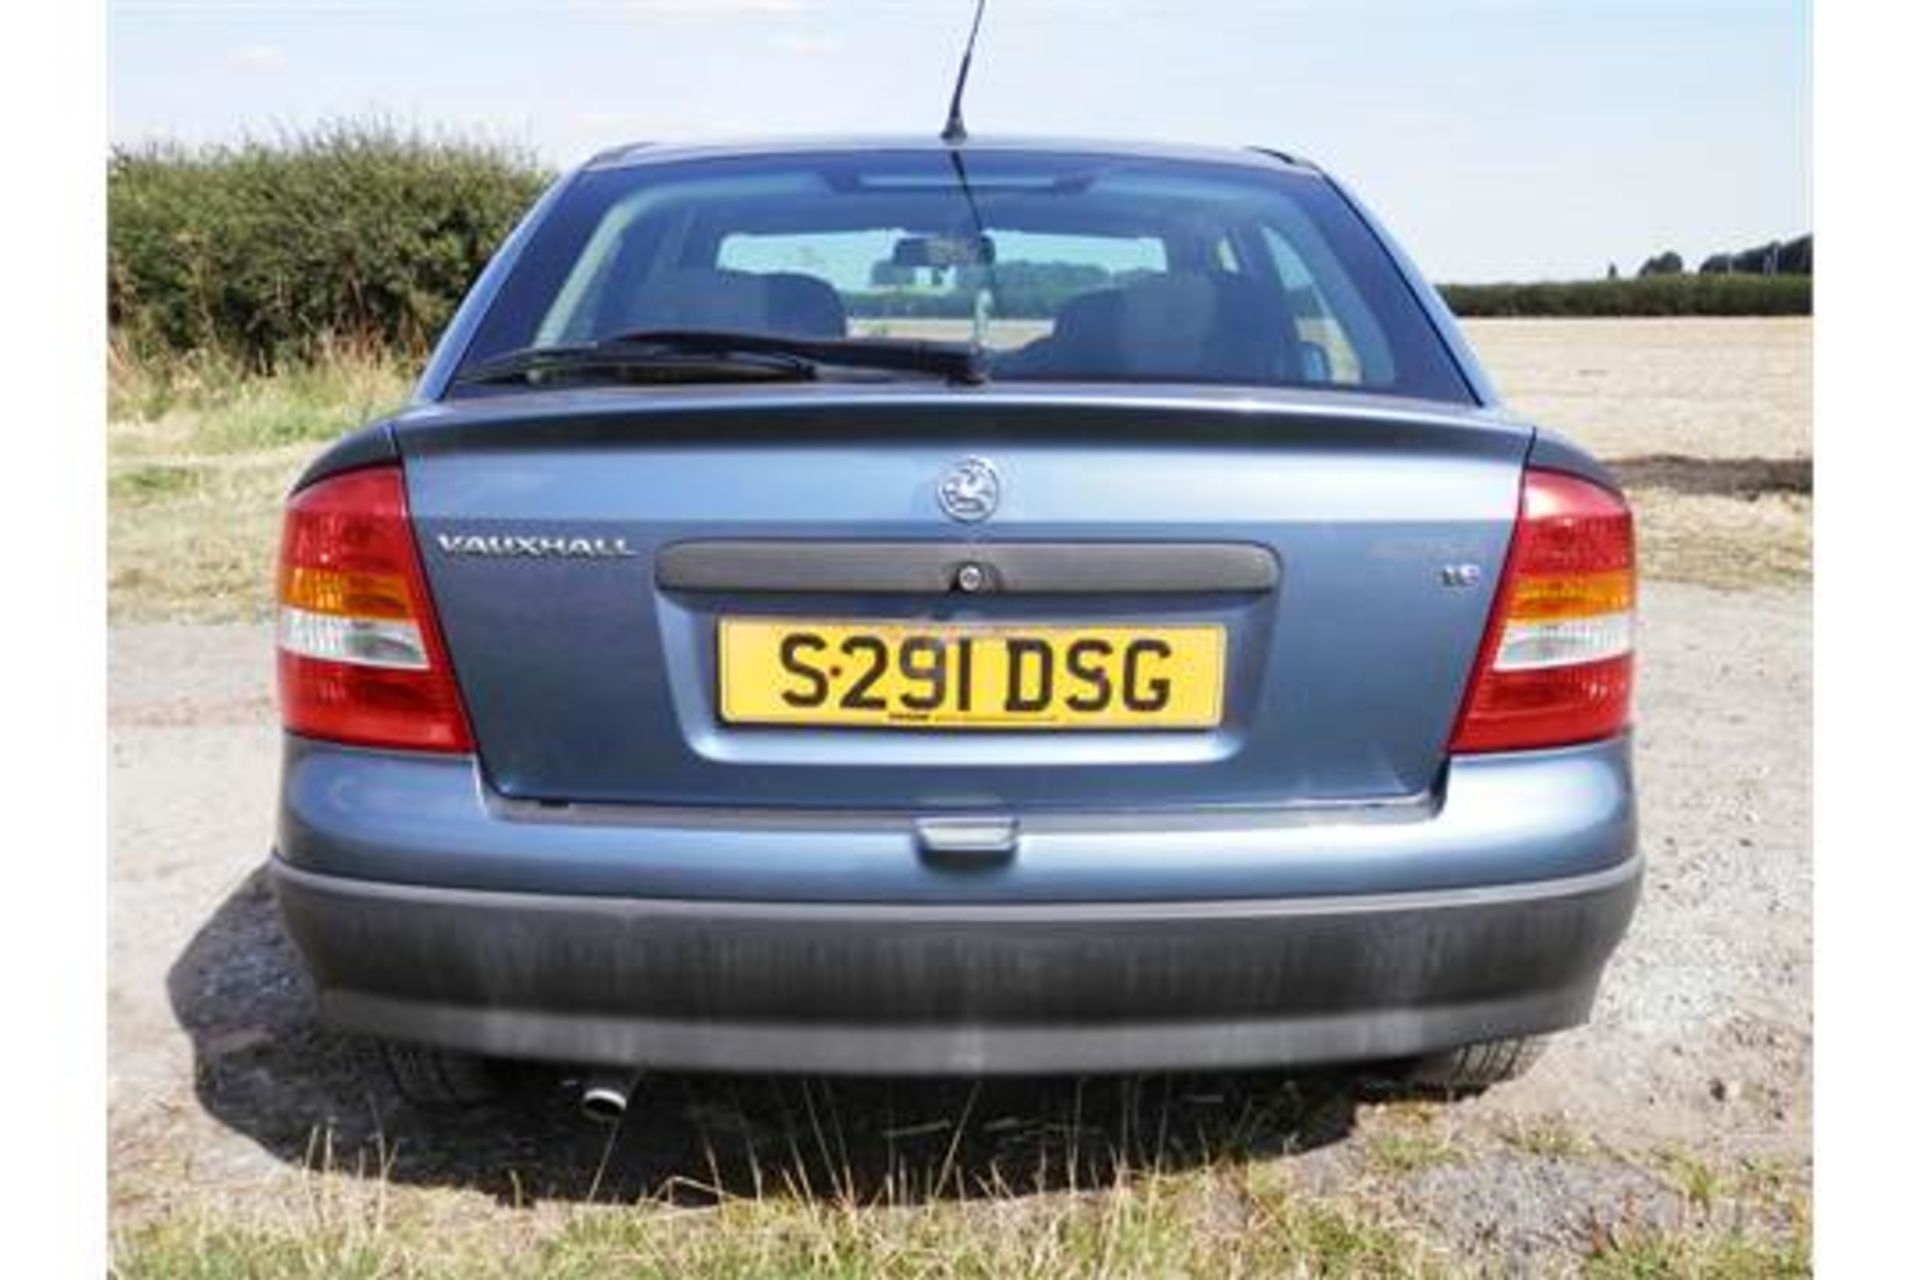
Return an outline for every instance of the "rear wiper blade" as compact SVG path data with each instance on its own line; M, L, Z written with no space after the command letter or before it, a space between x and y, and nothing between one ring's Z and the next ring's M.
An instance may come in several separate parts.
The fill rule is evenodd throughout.
M601 350L635 347L717 355L780 355L796 357L822 365L924 374L975 385L986 380L985 354L973 344L929 340L876 337L816 338L741 331L684 329L648 329L615 335L594 345Z
M650 382L783 381L809 380L817 376L817 363L796 353L724 349L698 350L670 345L640 345L617 340L609 343L539 345L518 349L479 362L455 375L455 385L538 379L543 374L605 373L626 381Z

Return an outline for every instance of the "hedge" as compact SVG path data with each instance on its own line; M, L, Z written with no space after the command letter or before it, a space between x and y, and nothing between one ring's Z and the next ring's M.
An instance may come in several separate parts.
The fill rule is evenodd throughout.
M524 152L491 144L420 136L378 124L346 123L272 141L194 149L165 145L116 150L109 158L108 308L116 339L135 356L209 352L262 369L343 343L414 357L431 343L495 248L552 176ZM1810 277L1713 274L1551 283L1442 286L1450 306L1461 316L1773 315L1811 313ZM876 316L971 314L969 299L876 292L850 296L850 311ZM1045 272L1002 283L1001 315L1050 315L1059 301Z
M1443 285L1439 289L1455 314L1464 317L1533 317L1810 315L1813 307L1813 284L1811 276L1710 275L1662 275L1627 279L1562 282Z
M470 282L550 177L520 151L486 144L426 138L375 125L350 124L280 140L201 149L160 146L114 151L109 160L108 308L116 337L138 355L212 351L262 367L312 354L322 344L344 342L416 354L442 329Z

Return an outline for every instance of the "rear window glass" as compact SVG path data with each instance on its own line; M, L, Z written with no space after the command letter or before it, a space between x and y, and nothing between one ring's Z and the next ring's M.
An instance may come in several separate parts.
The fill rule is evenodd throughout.
M907 151L744 156L638 165L580 173L532 235L464 354L468 363L528 346L585 343L645 329L712 329L820 338L879 336L977 342L989 352L995 381L1157 382L1311 386L1470 402L1471 394L1392 260L1340 195L1315 176L1223 164L1093 155L989 151L964 153L963 169L947 153Z

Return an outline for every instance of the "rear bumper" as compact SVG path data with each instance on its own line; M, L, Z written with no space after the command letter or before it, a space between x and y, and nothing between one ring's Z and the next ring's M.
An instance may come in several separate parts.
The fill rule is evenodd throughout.
M319 987L323 1016L345 1029L490 1054L587 1064L863 1074L1080 1072L1296 1065L1392 1058L1573 1025L1585 1019L1604 963L1626 929L1638 892L1642 865L1637 855L1599 872L1521 884L1366 895L1212 901L1004 904L814 903L660 899L490 891L361 881L271 863L275 893Z
M1456 758L1435 790L1389 801L1309 808L1129 808L1130 795L1116 794L1110 811L1019 811L1017 847L1001 857L942 857L926 848L915 825L929 815L863 810L557 805L505 800L488 786L474 758L373 751L287 738L276 851L300 870L343 879L546 895L783 903L1146 903L1365 896L1567 879L1613 868L1631 857L1636 842L1630 740L1624 737L1564 749Z
M1626 928L1639 888L1629 742L1624 738L1564 750L1458 758L1436 793L1380 805L1315 811L1022 813L1012 846L956 854L930 850L908 814L511 805L490 791L472 759L372 752L288 739L274 884L290 930L317 982L323 1016L345 1029L493 1054L596 1065L853 1073L1007 1073L1265 1066L1391 1058L1570 1026L1585 1019L1605 962Z

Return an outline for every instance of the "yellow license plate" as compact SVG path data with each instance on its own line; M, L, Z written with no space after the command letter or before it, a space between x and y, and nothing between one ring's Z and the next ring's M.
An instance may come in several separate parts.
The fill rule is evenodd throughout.
M719 620L720 716L730 723L959 729L1164 729L1213 727L1221 720L1225 662L1225 629L1219 625L1090 627L916 623L819 622L731 617Z

